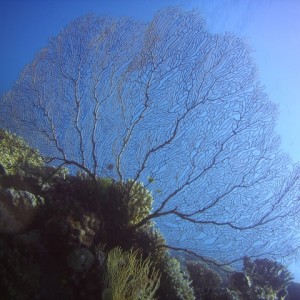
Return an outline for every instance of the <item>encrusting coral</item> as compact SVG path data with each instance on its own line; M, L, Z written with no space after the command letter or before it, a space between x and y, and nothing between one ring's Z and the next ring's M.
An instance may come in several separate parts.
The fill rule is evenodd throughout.
M5 174L14 174L18 173L24 174L29 167L39 167L44 165L44 161L42 157L37 150L33 150L23 139L14 134L0 128L0 163L3 174L5 169Z
M135 182L133 180L129 180L123 184L126 192L125 194L128 198L128 204L129 224L134 225L138 223L149 215L152 209L153 202L153 198L150 191L144 187L143 183Z

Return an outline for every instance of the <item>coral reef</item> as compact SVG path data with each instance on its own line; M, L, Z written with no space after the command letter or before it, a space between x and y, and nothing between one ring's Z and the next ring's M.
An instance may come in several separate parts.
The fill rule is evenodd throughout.
M288 294L286 298L284 299L289 300L299 300L300 298L300 283L297 283L293 282L289 284L287 288Z
M69 255L67 259L67 261L68 267L77 272L83 273L84 272L88 272L94 264L95 260L94 254L88 249L86 248L75 248Z
M222 280L220 275L212 270L205 264L201 262L193 261L186 261L185 265L192 281L192 285L194 290L195 296L200 299L218 299L218 293L215 291L220 291L217 289L221 288L221 284Z
M266 259L257 259L252 262L249 258L245 257L244 262L243 272L233 274L230 280L230 289L234 291L240 298L249 299L264 299L277 300L284 299L287 294L286 288L292 279L290 272L281 263Z
M0 129L0 159L1 171L2 175L9 174L16 174L14 173L23 174L28 171L28 168L33 167L38 167L44 165L44 161L42 157L37 150L33 150L22 138L5 130Z
M135 257L136 266L147 268L150 273L140 272L129 275L131 282L136 282L144 280L146 275L153 279L148 287L149 297L161 299L194 299L188 297L181 291L182 296L164 297L164 290L158 288L159 269L164 269L167 260L173 261L163 247L165 240L153 223L149 222L140 228L132 230L133 226L139 222L151 212L153 199L150 192L141 184L132 181L116 182L108 178L96 178L96 182L82 171L75 176L69 174L67 169L44 165L41 157L19 138L14 142L15 135L9 135L11 148L10 153L17 159L9 159L9 155L2 155L0 181L0 242L1 246L0 259L0 273L5 280L2 280L0 288L0 299L99 299L103 298L108 299L112 297L112 288L108 286L107 273L108 268L112 271L110 263L113 249L119 249L125 258L128 253ZM170 277L164 279L164 283L168 282L168 288L172 289L172 280L177 279L174 289L183 290L180 280L187 285L187 289L192 295L192 289L184 279L178 263L163 272ZM8 151L10 146L3 146L4 138L0 142L2 151ZM18 151L19 147L27 147L23 157ZM101 251L96 246L100 244L105 245ZM129 288L127 281L122 284ZM154 258L151 264L149 257Z
M153 267L153 263L150 256L144 259L138 257L138 252L133 250L127 251L123 251L121 248L117 247L108 252L106 270L104 277L105 287L103 299L110 298L114 300L126 300L153 299L160 284L160 276L158 271Z
M290 273L281 264L267 260L250 260L245 258L243 272L236 272L231 276L229 284L227 279L210 266L196 261L176 259L169 251L164 238L154 222L148 221L142 226L136 226L152 212L153 196L142 183L131 181L117 182L109 178L91 178L84 171L72 176L66 168L45 165L44 160L37 151L31 149L22 139L0 129L0 278L0 299L21 300L41 299L45 300L56 299L73 300L96 299L146 299L169 300L217 299L239 300L250 299L284 299L287 292L286 299L298 299L299 287L291 282ZM148 177L150 183L154 180Z
M129 224L132 225L138 224L142 220L149 215L152 209L153 198L149 190L146 189L142 183L135 182L132 180L128 180L124 185L125 190L126 190L125 194L127 198L128 211L129 215Z
M178 260L170 256L170 255L167 251L159 262L159 269L162 275L161 280L161 285L159 290L159 294L163 299L170 300L174 299L183 300L192 300L196 299L194 293L193 289L191 285L191 281L188 274L184 273Z

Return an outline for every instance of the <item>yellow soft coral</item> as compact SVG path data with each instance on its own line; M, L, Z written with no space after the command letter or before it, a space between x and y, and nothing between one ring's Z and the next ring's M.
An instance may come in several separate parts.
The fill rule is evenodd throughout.
M153 300L160 283L160 276L158 271L153 268L153 265L149 257L144 260L138 257L137 251L124 251L120 248L116 247L109 252L107 258L107 268L105 276L105 284L106 288L104 291L102 296L103 300L109 299L118 300Z

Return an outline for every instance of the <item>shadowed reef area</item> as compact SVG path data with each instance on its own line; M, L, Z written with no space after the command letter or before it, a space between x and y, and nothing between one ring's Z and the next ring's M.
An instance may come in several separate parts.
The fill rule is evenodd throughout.
M1 129L0 134L0 256L0 275L2 279L0 285L1 299L110 299L118 300L153 299L299 299L300 284L293 283L290 274L284 266L277 262L266 259L251 260L245 256L243 270L236 270L229 267L217 268L218 262L213 264L211 259L196 257L178 252L170 252L162 235L154 222L149 221L139 228L135 226L151 212L154 199L150 191L141 183L131 181L117 182L109 178L91 178L83 172L71 176L66 168L58 168L44 164L44 159L38 152L32 149L20 138Z

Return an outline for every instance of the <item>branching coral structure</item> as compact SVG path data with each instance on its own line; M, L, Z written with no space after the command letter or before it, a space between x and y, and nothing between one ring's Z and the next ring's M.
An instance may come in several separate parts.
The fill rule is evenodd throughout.
M107 267L104 281L107 288L104 291L102 295L103 299L124 300L139 300L137 299L149 300L153 299L160 283L160 275L158 271L153 268L150 256L143 260L139 258L137 251L129 250L131 251L123 251L120 247L116 247L109 252L107 258Z

